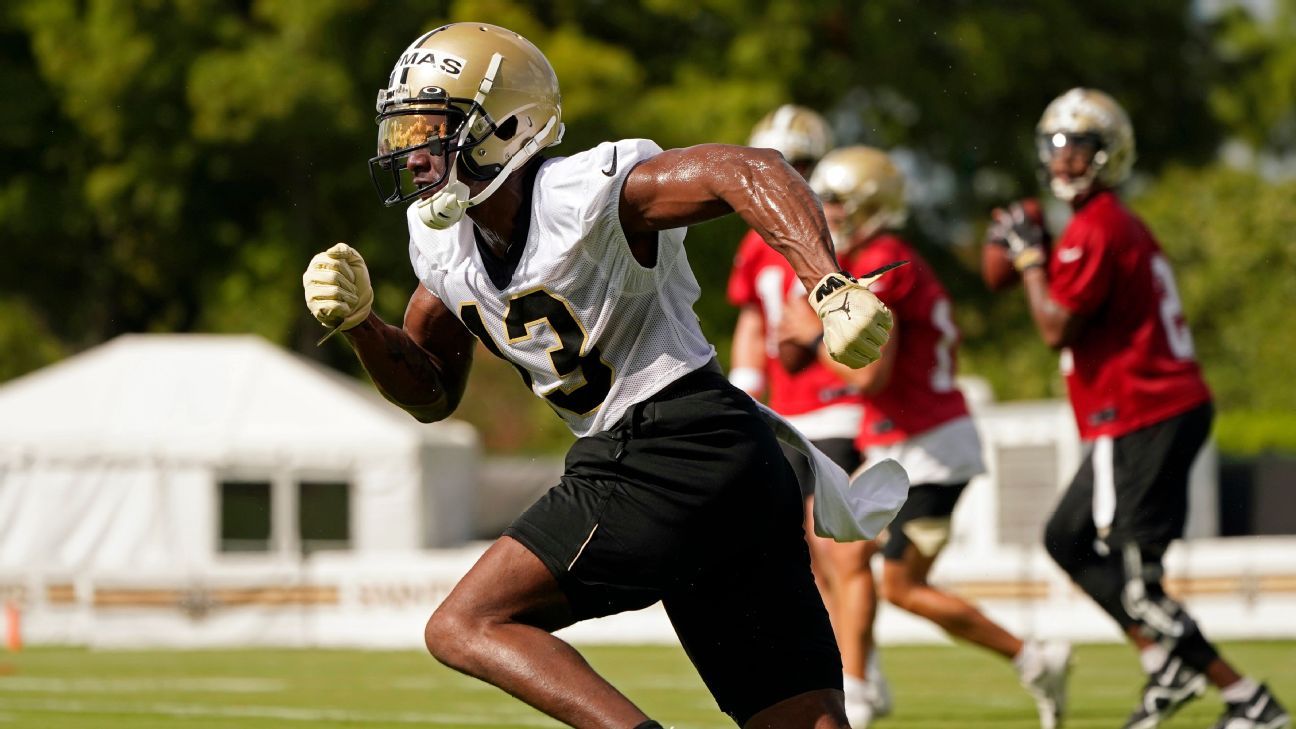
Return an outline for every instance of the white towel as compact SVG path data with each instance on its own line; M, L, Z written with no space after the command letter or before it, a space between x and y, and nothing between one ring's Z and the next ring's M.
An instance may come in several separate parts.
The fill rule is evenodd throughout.
M893 459L885 459L851 477L773 410L758 404L762 414L781 442L808 457L814 480L814 531L818 536L845 542L873 539L890 523L906 500L910 483L905 469Z

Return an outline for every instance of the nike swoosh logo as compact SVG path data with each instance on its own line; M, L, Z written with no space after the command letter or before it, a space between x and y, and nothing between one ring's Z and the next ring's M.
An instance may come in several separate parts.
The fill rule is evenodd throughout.
M606 176L611 177L615 174L617 166L617 154L618 150L614 146L612 160L610 166L606 169L600 171Z

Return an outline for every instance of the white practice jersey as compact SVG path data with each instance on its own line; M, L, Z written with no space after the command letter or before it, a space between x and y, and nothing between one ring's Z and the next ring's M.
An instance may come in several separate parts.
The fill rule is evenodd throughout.
M650 140L635 139L603 144L574 156L546 160L536 175L527 240L514 272L496 288L475 243L472 222L468 219L440 232L422 223L413 205L408 210L411 261L422 284L449 307L488 348L517 367L536 395L546 400L579 437L610 429L632 404L642 401L685 374L705 365L716 353L702 333L692 308L701 291L684 252L685 228L659 232L656 266L646 269L634 259L619 221L620 192L630 168L662 150Z

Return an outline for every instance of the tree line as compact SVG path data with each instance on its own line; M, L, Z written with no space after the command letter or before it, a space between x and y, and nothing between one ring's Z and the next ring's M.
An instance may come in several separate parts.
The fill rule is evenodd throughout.
M1296 380L1286 373L1296 339L1285 318L1296 306L1296 71L1296 0L1274 0L1260 16L1237 8L1206 17L1191 0L910 3L903 0L656 0L646 4L594 0L431 2L412 0L18 0L0 6L0 232L8 265L0 266L0 378L5 381L126 332L250 332L363 377L341 342L314 347L320 331L301 303L299 275L310 255L341 239L361 249L373 270L379 314L396 321L415 282L408 263L404 215L381 207L364 168L375 144L373 100L400 51L419 33L447 21L480 20L513 28L541 46L559 73L568 135L555 154L568 154L608 139L648 136L666 148L713 141L743 143L754 121L779 103L794 101L825 112L842 144L870 144L898 152L911 176L912 222L908 231L951 289L964 342L962 370L989 378L1000 400L1061 395L1054 356L1037 341L1019 294L986 293L977 276L978 245L990 207L1039 190L1032 130L1047 101L1076 84L1103 88L1123 103L1134 121L1139 157L1128 198L1156 232L1174 264L1199 353L1223 414L1218 433L1225 450L1296 449ZM462 416L482 428L489 448L552 448L567 439L559 423L517 383L513 370L480 355ZM692 230L688 253L705 291L696 312L724 355L736 312L724 301L724 283L743 225L733 216Z

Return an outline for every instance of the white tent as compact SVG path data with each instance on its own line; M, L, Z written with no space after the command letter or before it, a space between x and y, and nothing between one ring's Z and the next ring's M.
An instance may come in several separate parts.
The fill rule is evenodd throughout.
M182 335L128 335L0 387L0 572L32 574L181 573L197 576L236 562L298 562L305 552L333 548L361 558L459 543L470 535L477 445L474 429L460 422L421 425L358 383L252 336ZM238 517L253 515L252 535ZM324 531L312 526L312 514Z

